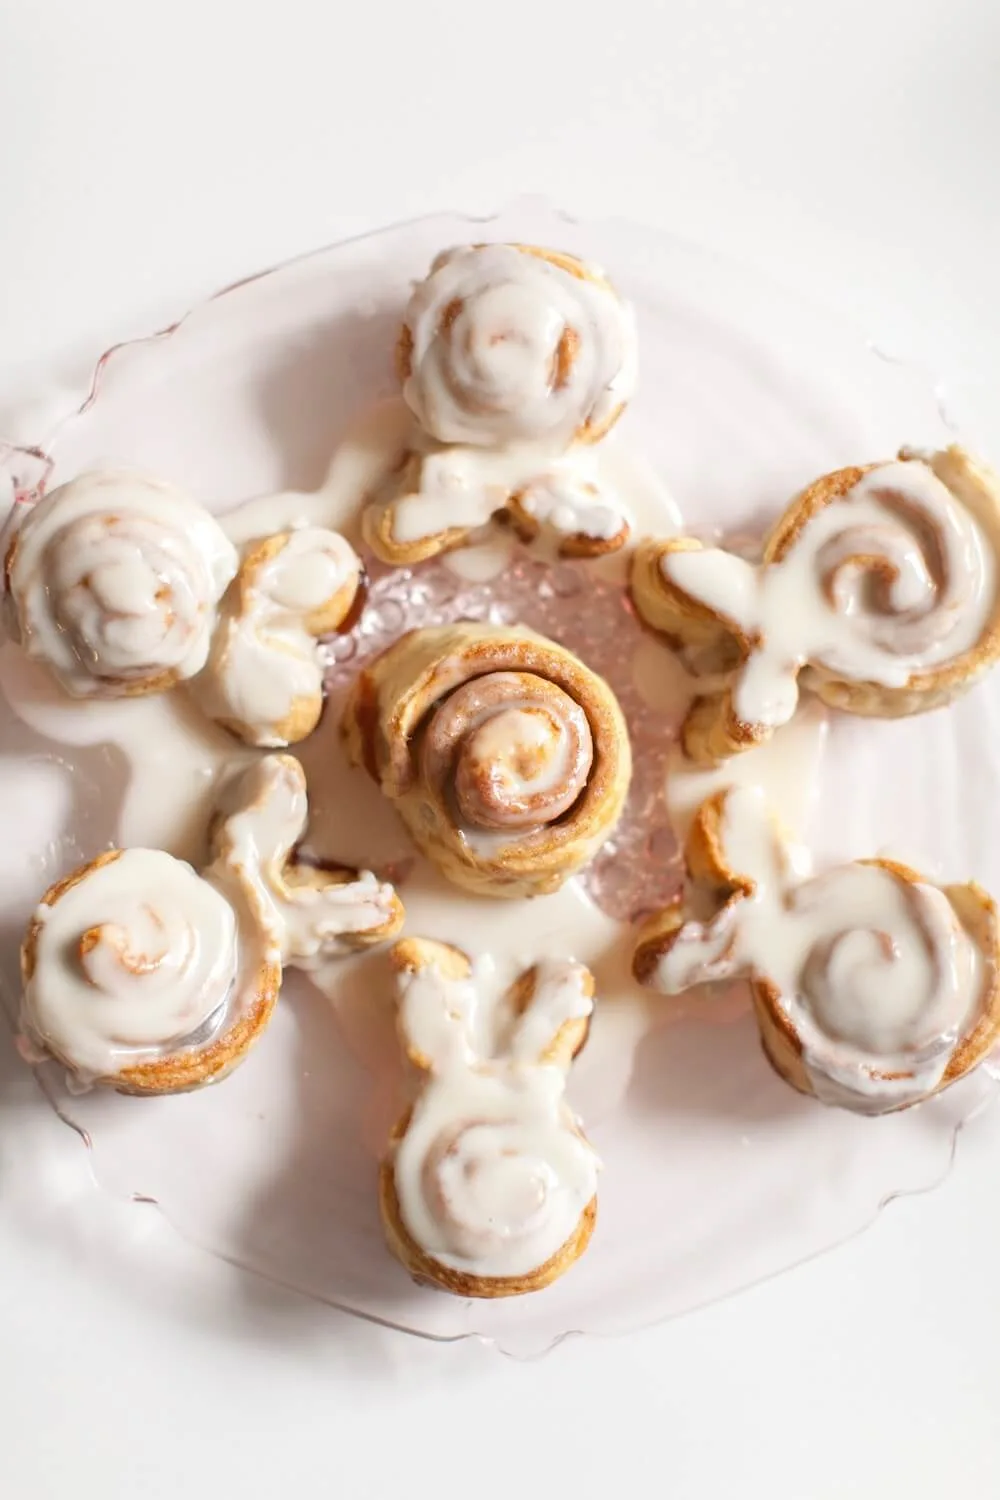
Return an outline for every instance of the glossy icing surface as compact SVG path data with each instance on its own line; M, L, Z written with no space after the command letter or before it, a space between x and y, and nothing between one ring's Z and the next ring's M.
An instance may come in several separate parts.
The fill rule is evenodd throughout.
M789 721L798 701L797 671L809 661L844 680L904 688L914 675L955 660L975 647L993 610L996 590L996 556L976 519L924 462L909 460L875 466L841 499L826 505L809 518L778 561L758 567L719 549L670 553L663 556L663 573L684 592L728 621L750 645L734 691L734 711L743 722L775 726Z
M478 961L465 978L449 978L432 963L399 976L399 1025L403 1043L415 1050L429 1073L394 1155L394 1176L402 1218L413 1239L439 1263L483 1278L525 1275L541 1266L569 1240L596 1191L598 1163L564 1103L565 1069L546 1060L546 1053L566 1023L587 1018L592 1010L587 971L569 960L551 959L538 967L527 1006L521 1014L505 1015L495 962L487 957Z

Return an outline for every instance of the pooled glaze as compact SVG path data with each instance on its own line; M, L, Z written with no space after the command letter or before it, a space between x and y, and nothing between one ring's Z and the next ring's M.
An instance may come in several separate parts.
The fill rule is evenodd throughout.
M848 493L812 514L779 560L758 567L720 549L667 552L660 562L665 578L691 599L711 609L746 642L746 660L733 690L733 708L740 721L774 727L790 720L798 701L798 673L807 663L849 682L871 682L890 688L904 688L916 674L950 663L976 646L994 608L997 559L974 516L923 461L909 460L875 466Z
M923 1097L939 1085L958 1042L970 1032L984 1001L985 956L963 925L944 891L926 882L905 879L884 865L853 863L806 880L796 876L772 828L763 795L754 787L731 790L724 799L720 831L722 857L735 878L748 883L710 921L686 921L660 958L650 983L672 995L699 983L745 976L764 986L796 1034L817 1097L875 1112Z
M497 1278L526 1275L544 1264L571 1238L596 1191L599 1162L565 1105L565 1067L545 1059L564 1026L590 1016L593 1004L588 970L568 960L549 960L538 966L527 1003L519 1016L509 1013L492 960L480 959L465 978L447 978L433 962L399 975L399 1027L403 1042L429 1072L394 1156L394 1178L402 1222L417 1245L441 1265L479 1277Z
M580 274L522 247L500 244L458 247L438 255L427 278L415 286L405 316L405 398L422 426L439 441L490 446L557 435L565 443L583 429L606 425L631 395L635 379L635 334L632 310L617 297L598 269L573 261Z
M211 1022L221 1023L241 970L240 935L236 913L219 889L184 863L159 850L129 849L91 868L34 913L30 943L32 963L24 981L21 1023L29 1037L83 1075L111 1078L125 1067L160 1057L193 1037Z
M51 667L68 693L78 697L112 697L157 690L193 676L204 666L216 620L216 607L237 566L236 552L213 517L184 493L167 484L124 472L89 472L52 491L26 512L7 555L10 624L26 652Z
M213 836L214 860L210 870L216 879L241 888L257 921L274 936L283 964L309 969L357 948L357 937L396 922L399 905L392 885L379 881L371 871L330 873L290 865L293 850L305 831L309 817L305 776L300 763L288 755L270 755L255 762L241 777L227 799L228 807Z

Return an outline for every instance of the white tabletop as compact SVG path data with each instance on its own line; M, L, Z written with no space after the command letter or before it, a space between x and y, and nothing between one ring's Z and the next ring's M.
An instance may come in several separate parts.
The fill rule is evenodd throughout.
M101 346L159 324L220 284L298 251L432 208L493 209L511 196L535 190L576 211L626 213L735 254L863 320L879 343L933 370L972 439L999 459L1000 421L989 398L998 376L1000 221L995 189L1000 120L996 73L1000 18L983 0L757 0L620 0L606 7L510 0L496 11L457 0L353 8L314 0L177 0L154 8L127 0L28 0L7 9L0 58L0 171L6 231L0 239L0 435L29 439L77 383ZM873 1228L851 1244L732 1301L629 1339L571 1340L537 1363L519 1364L477 1344L439 1347L370 1328L216 1267L212 1300L184 1274L194 1256L150 1212L133 1233L135 1274L112 1286L97 1270L111 1209L68 1174L58 1210L4 1215L5 1168L59 1124L37 1120L27 1143L19 1133L26 1080L3 1044L0 1087L0 1465L4 1493L26 1500L72 1496L201 1496L456 1495L654 1493L680 1500L767 1496L771 1500L995 1494L1000 1473L997 1248L1000 1225L1000 1109L964 1130L954 1171L942 1189L890 1205ZM67 1257L58 1214L74 1217L78 1264Z

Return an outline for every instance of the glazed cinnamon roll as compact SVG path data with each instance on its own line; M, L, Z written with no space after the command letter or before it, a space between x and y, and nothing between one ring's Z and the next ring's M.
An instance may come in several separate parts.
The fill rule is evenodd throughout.
M595 441L609 430L632 394L635 377L635 335L633 315L600 270L566 253L521 244L470 245L445 251L435 259L428 277L414 287L396 352L404 397L423 428L439 441L495 447L519 441Z
M22 1029L32 1048L61 1062L82 1084L105 1084L129 1094L171 1094L217 1080L239 1063L269 1021L280 986L281 960L274 932L261 925L245 903L210 878L201 878L189 865L157 849L110 850L52 886L42 898L29 925L22 948Z
M311 969L328 960L393 938L404 924L403 906L391 884L379 881L372 872L340 867L317 867L304 864L294 853L309 824L305 772L294 756L275 754L258 759L230 788L213 833L213 877L228 888L236 886L261 927L275 934L283 965Z
M360 559L341 534L323 529L309 527L268 537L250 548L226 597L205 668L193 688L205 712L249 745L275 747L299 742L315 729L323 706L323 670L318 647L319 639L353 624L363 577Z
M236 552L212 516L182 492L166 484L123 472L88 473L50 492L28 512L10 544L5 562L10 623L28 655L45 663L72 696L113 698L164 691L199 672L207 659L218 603L237 566Z
M399 1038L411 1062L423 1074L417 1100L396 1127L380 1175L380 1206L389 1246L415 1278L464 1297L494 1298L539 1290L564 1274L586 1249L595 1223L598 1162L564 1100L566 1073L586 1037L593 1005L594 981L587 968L567 960L550 959L525 972L504 994L488 957L472 964L466 954L448 945L416 937L396 944L390 955L396 977ZM491 1022L497 1045L483 1052L484 1021Z
M633 963L638 980L671 995L708 981L748 978L764 1049L775 1069L791 1086L824 1102L865 1114L881 1114L919 1103L974 1070L1000 1038L1000 953L997 910L991 898L975 883L940 887L902 864L882 859L851 863L805 880L796 877L757 788L719 792L699 808L687 845L688 888L684 900L652 917L640 937Z
M632 762L627 731L618 703L607 685L565 649L525 628L501 628L467 622L408 633L359 674L345 709L343 724L349 756L367 769L399 811L418 847L455 883L486 894L514 897L552 892L591 859L616 825L628 790Z
M1000 483L957 446L919 458L904 450L896 462L838 471L815 482L794 501L769 535L760 566L685 538L640 545L633 561L632 588L637 609L649 624L723 674L724 687L696 699L684 729L684 747L693 759L711 763L761 742L793 715L802 685L847 712L882 717L909 715L944 705L974 682L1000 656L1000 596L997 577L1000 552Z

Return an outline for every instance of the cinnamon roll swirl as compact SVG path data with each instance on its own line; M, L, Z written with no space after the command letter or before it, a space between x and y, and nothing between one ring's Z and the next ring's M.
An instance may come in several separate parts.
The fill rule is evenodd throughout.
M35 1049L58 1060L83 1084L104 1084L130 1094L174 1093L217 1080L239 1063L268 1023L280 988L281 960L273 932L259 923L247 905L211 878L202 878L187 864L157 849L110 850L53 885L42 898L29 925L22 948L22 1030Z
M552 892L592 858L616 825L627 793L631 770L630 746L622 713L609 687L569 652L532 631L464 623L409 632L359 675L345 708L343 725L349 756L368 771L397 808L418 847L455 883L483 893L514 897Z
M841 470L815 482L794 501L769 535L760 566L685 538L641 544L633 561L632 588L636 606L648 623L722 672L724 686L696 699L685 726L684 745L692 759L710 763L760 743L793 715L802 685L847 712L887 718L917 713L946 704L975 681L1000 656L1000 599L997 562L1000 551L1000 483L960 448L918 457L905 450L895 462Z
M1000 954L997 908L977 884L937 886L906 866L882 858L849 864L805 880L796 878L757 788L719 792L699 808L687 845L688 889L684 900L653 917L640 937L633 966L640 981L671 995L706 981L748 978L765 1052L779 1074L797 1090L857 1113L877 1114L904 1108L937 1093L975 1068L1000 1038Z
M410 297L396 354L404 397L422 427L438 441L495 447L520 441L595 441L610 429L631 396L635 378L635 333L632 309L620 299L602 271L566 253L525 245L491 244L460 247L442 252Z
M162 692L200 672L207 658L218 603L237 566L236 552L212 516L182 492L164 483L114 471L85 474L49 493L28 512L10 544L5 562L10 624L28 655L47 664L71 696L108 698Z
M458 949L418 937L398 943L390 954L396 977L399 1036L410 1060L423 1074L416 1102L397 1126L380 1173L380 1203L389 1246L415 1278L459 1295L492 1298L539 1290L564 1273L587 1247L596 1216L597 1159L564 1102L566 1074L586 1035L593 1004L593 980L588 970L568 960L549 960L527 971L505 992L499 992L490 959L472 961Z

